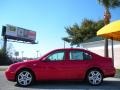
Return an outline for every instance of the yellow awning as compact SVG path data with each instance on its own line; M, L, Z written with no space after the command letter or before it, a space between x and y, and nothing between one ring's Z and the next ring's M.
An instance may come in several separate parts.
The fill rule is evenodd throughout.
M99 30L97 31L97 35L100 36L110 39L116 40L120 41L120 20L119 20L112 22L109 24L105 26Z

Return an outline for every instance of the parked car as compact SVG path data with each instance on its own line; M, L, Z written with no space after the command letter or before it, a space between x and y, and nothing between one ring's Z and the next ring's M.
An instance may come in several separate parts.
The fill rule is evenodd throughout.
M112 59L100 56L87 50L75 48L65 48L63 49L57 49L50 52L44 55L44 56L37 60L30 60L23 62L16 63L9 66L9 67L5 72L6 78L10 81L16 81L18 85L23 86L27 86L31 84L35 81L40 81L47 80L45 81L52 80L86 80L92 85L98 85L102 83L104 77L113 77L115 74L115 69L113 65Z

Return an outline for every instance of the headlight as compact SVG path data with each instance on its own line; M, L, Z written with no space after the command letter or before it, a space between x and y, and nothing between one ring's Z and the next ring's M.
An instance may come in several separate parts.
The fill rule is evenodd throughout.
M11 71L15 71L17 67L18 66L13 64L9 66L7 70Z

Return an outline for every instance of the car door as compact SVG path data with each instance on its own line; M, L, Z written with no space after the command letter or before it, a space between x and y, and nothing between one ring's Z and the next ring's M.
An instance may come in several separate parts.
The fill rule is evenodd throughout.
M89 68L89 67L91 63L92 58L91 55L86 52L85 52L81 50L70 50L69 55L68 67L69 73L69 77L73 79L78 79L76 80L81 79L83 79L85 75L87 68Z
M65 72L65 65L66 67L65 63L66 65L65 61L66 63L65 58L65 51L63 50L57 50L59 51L55 51L51 53L45 57L45 60L41 61L40 65L39 66L39 75L40 79L45 80L59 80L67 78L64 76L66 75Z

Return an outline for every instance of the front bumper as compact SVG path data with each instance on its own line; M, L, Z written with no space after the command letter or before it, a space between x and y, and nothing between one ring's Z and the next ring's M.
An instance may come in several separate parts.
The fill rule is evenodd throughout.
M15 81L15 72L8 70L5 71L5 75L7 79L7 80L11 81Z

